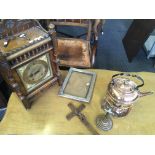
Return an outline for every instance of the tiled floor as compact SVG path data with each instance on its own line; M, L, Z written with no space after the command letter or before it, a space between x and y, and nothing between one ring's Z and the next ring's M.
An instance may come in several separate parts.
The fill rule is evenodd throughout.
M120 19L122 20L117 19L119 20L106 20L106 22L104 26L104 34L102 35L100 35L97 52L96 62L95 64L95 68L106 69L110 70L125 71L133 72L142 71L155 72L155 68L153 67L153 63L155 63L155 60L151 59L147 60L146 55L143 49L142 48L136 57L135 57L131 63L129 63L123 46L122 41L123 38L127 31L129 27L132 22L132 20Z

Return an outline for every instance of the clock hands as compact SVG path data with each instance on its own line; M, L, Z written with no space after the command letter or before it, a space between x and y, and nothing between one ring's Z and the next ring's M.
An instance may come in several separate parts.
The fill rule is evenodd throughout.
M29 76L30 77L32 77L37 74L41 71L40 67L38 71L37 69L36 71L31 73Z

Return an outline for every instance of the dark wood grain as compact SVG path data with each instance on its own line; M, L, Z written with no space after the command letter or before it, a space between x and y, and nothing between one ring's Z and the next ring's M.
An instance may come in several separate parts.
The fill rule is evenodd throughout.
M4 95L0 89L0 108L3 108L7 106L7 101Z

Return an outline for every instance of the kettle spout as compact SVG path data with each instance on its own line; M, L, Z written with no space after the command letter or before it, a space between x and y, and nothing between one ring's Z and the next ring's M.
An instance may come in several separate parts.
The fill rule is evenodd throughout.
M152 91L148 92L139 92L139 97L143 97L149 95L151 95L155 92L150 92Z

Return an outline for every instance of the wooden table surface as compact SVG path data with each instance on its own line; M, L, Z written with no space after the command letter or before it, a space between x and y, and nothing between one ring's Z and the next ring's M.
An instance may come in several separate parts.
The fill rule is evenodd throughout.
M42 96L37 99L30 110L26 110L22 104L20 100L14 92L9 99L7 110L5 115L3 119L0 123L0 134L66 134L91 134L84 125L80 122L78 118L76 117L69 121L66 120L66 116L70 111L67 105L70 102L77 106L81 105L79 102L58 96L58 93L60 88L57 84L55 86L47 90ZM106 93L107 86L110 80L112 75L119 72L112 71L102 70L90 70L97 73L97 79L96 81L92 99L90 103L85 103L86 107L83 111L88 120L100 134L106 135L117 134L155 134L155 94L141 98L136 102L131 111L126 117L120 118L113 118L113 129L110 131L102 131L97 129L95 123L96 116L104 113L100 105ZM140 72L136 74L141 76L144 80L146 84L139 90L144 91L155 91L155 74L153 73ZM62 70L63 77L65 77L67 72Z

